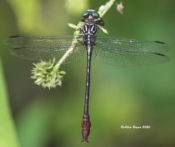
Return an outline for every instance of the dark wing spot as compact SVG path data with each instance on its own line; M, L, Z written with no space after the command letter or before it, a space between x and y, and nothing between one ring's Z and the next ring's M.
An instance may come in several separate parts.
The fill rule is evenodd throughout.
M11 36L7 37L9 38L17 38L22 36L19 35L13 35Z
M17 50L25 48L26 47L19 47L15 48L12 49Z
M159 41L154 41L155 43L162 44L167 44L165 42Z
M154 52L155 55L164 56L166 55L160 53Z

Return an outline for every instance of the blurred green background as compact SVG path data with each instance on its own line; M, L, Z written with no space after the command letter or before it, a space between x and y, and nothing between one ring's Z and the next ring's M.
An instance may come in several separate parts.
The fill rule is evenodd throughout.
M89 137L90 144L81 143L81 121L83 110L86 69L86 58L80 63L67 64L62 67L67 73L64 79L63 86L52 90L44 89L35 85L30 77L31 76L32 62L19 59L9 54L9 48L3 44L3 40L9 36L14 34L45 35L59 35L72 34L73 30L68 27L66 23L71 22L75 24L81 19L81 13L88 8L97 9L100 5L105 4L108 0L93 1L95 0L0 0L0 58L1 62L0 67L0 136L0 147L75 147L79 146L124 147L136 146L149 147L175 147L175 126L175 119L174 115L175 111L175 49L175 28L175 0L142 0L123 1L125 7L123 16L116 11L116 5L114 5L104 17L105 27L113 37L132 38L144 40L160 40L169 44L171 50L169 53L170 61L164 64L152 66L130 67L116 67L101 63L93 59L92 64L90 99L91 133ZM120 129L121 125L137 126L148 125L152 127L149 129Z

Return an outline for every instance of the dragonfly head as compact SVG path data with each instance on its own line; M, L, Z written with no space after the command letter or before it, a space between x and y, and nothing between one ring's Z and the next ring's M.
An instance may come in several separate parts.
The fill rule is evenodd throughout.
M92 18L96 19L100 17L98 13L97 11L96 13L96 11L92 9L88 9L88 10L82 13L83 18L86 18L84 19L88 18Z
M88 19L93 19L96 23L97 24L102 25L103 27L104 23L98 12L92 9L89 9L87 10L86 11L82 13L83 18L82 21L84 22Z

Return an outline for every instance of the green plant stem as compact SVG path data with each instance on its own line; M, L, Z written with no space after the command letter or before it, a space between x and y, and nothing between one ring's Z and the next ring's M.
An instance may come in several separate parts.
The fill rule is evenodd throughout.
M73 52L76 47L76 44L72 44L69 48L61 58L55 66L55 70L58 70L59 69L61 64L63 64L67 57Z
M73 40L71 46L69 48L57 63L55 66L56 69L59 69L62 63L63 65L64 62L70 54L72 54L74 50L75 49L78 42L78 39L80 35L80 28L82 28L82 27L84 23L85 22L80 22L76 25L78 26L76 26L72 24L68 24L68 25L72 25L72 26L76 27L76 32L75 30Z
M111 7L114 3L115 1L116 0L112 0L108 1L105 5L100 6L98 12L101 18L102 17L106 14L106 13Z

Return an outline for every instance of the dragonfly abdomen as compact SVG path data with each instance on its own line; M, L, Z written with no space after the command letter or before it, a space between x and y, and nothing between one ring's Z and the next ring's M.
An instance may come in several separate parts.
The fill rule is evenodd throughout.
M88 19L84 26L82 30L83 36L83 43L86 47L87 53L87 67L86 84L85 101L84 107L84 111L82 123L82 133L83 141L88 141L88 138L90 130L90 121L88 109L89 100L90 84L90 73L91 57L94 44L95 46L96 39L97 27L95 23L92 19Z

